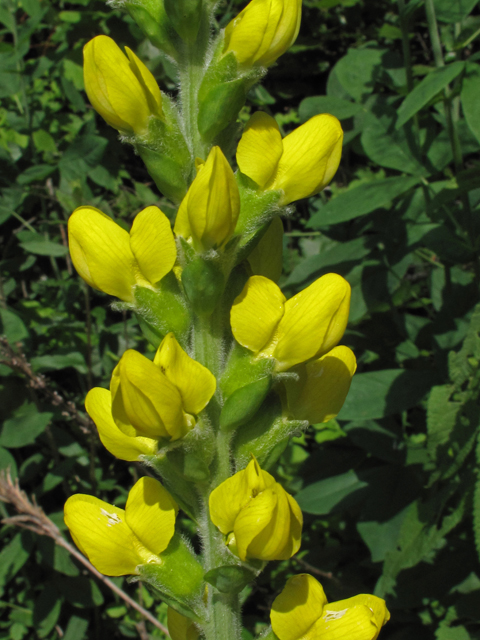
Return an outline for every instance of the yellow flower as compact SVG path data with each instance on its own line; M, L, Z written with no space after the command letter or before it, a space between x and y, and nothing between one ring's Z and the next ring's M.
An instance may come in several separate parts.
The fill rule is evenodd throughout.
M234 232L240 209L240 202L237 184L232 170L222 151L219 147L213 147L205 163L197 163L198 172L179 208L174 228L176 234L186 239L191 238L196 249L200 251L206 251L212 248L219 248L227 242Z
M241 345L253 352L259 358L276 358L276 371L283 371L312 358L322 356L336 345L344 333L348 319L351 289L347 281L337 274L327 274L287 301L280 289L275 283L262 276L252 276L247 282L242 292L235 300L231 310L231 326L234 337Z
M110 389L94 388L87 393L86 404L87 412L96 424L102 444L117 458L129 461L138 460L140 455L153 455L157 452L159 439L178 440L194 427L196 421L195 416L203 410L215 392L216 380L209 370L186 354L171 332L162 340L153 362L133 350L127 350L112 374Z
M274 63L281 55L287 51L297 38L300 27L302 0L252 0L239 15L228 24L225 30L225 37L224 54L233 51L238 63L242 67L267 67Z
M133 289L137 285L152 288L173 268L176 258L176 245L168 218L156 206L150 206L138 213L134 220L130 234L117 224L108 216L96 208L84 206L76 209L70 217L68 224L70 254L74 265L80 276L91 286L127 302L133 301L134 297Z
M297 200L311 196L321 191L331 180L337 171L341 157L343 133L340 123L334 116L327 114L314 116L283 139L276 121L265 112L256 112L247 124L237 149L237 162L241 172L249 177L263 190L282 190L284 194L279 204L286 205Z
M152 478L144 477L137 482L129 493L125 510L109 504L93 496L80 494L72 496L67 500L64 510L66 523L76 545L86 555L97 570L106 575L118 576L138 573L137 569L138 565L162 562L159 556L167 547L174 534L176 516L178 508L174 500L158 481Z
M132 51L126 46L127 58L111 38L102 35L94 38L84 46L84 80L86 92L93 107L105 120L108 124L122 133L142 135L147 131L150 116L162 117L162 99L160 90L154 76Z
M284 232L282 220L277 217L272 220L267 231L247 258L254 274L264 276L275 282L277 282L282 272L283 264L283 236Z
M199 637L199 633L197 628L192 620L181 614L172 608L168 606L167 619L168 629L172 640L197 640Z
M270 617L273 631L280 640L376 640L382 627L389 620L390 615L383 600L373 595L363 594L344 600L328 604L323 588L319 582L309 575L301 574L289 579L285 587L273 603Z
M287 393L288 408L295 419L308 421L312 424L327 422L336 416L342 407L349 390L352 378L356 369L356 360L352 351L347 346L337 346L321 357L297 368L296 372L299 376L298 380L286 379L284 383Z
M293 556L300 548L303 519L301 511L296 501L275 480L270 474L261 469L256 459L252 459L247 467L222 483L210 494L209 505L211 520L227 538L227 544L236 551L241 560L252 558L266 561L287 559Z

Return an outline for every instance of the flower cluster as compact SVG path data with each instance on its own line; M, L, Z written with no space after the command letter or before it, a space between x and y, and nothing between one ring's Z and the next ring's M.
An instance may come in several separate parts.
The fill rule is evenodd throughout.
M153 585L169 604L168 624L173 640L195 640L200 636L228 640L237 623L227 621L224 594L235 597L270 560L287 560L300 549L303 519L298 503L269 472L287 440L300 429L332 419L340 412L356 368L355 356L347 346L338 345L347 327L351 285L337 273L324 275L288 300L276 282L281 274L283 229L280 217L291 203L319 192L331 181L339 165L343 136L339 121L332 115L321 113L284 137L276 121L264 112L253 113L237 146L237 172L228 161L237 116L250 86L296 40L301 18L301 0L254 0L210 43L213 3L206 0L158 0L157 4L125 3L128 11L152 41L179 65L180 75L191 64L192 49L198 56L191 86L179 86L195 97L177 104L161 92L151 72L128 47L125 56L112 39L99 35L85 46L85 87L95 110L134 145L163 194L179 206L173 223L159 208L151 205L136 215L128 233L123 222L87 205L74 210L68 224L70 252L75 269L88 285L118 299L115 306L134 311L151 346L147 357L130 348L121 355L112 373L109 388L96 387L87 392L86 407L107 450L121 460L145 462L163 481L143 476L131 489L124 509L83 494L71 496L65 506L65 521L76 544L100 572L113 576L134 575ZM345 638L373 640L388 617L383 601L368 595L328 605L321 586L307 575L290 579L271 609L272 637L282 640ZM200 558L175 528L178 505L195 521L205 548ZM211 630L222 618L226 628ZM239 607L231 607L230 616L238 615ZM222 617L213 613L221 605Z

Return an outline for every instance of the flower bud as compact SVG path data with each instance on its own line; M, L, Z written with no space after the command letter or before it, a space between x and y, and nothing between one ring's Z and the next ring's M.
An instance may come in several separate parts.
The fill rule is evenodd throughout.
M148 127L148 122L151 116L162 118L162 99L159 87L153 75L134 53L126 46L126 57L113 40L107 36L94 37L84 48L84 80L86 92L93 107L105 120L112 127L127 135L144 135Z
M198 164L198 172L196 176L180 206L174 228L176 234L190 240L198 251L207 251L212 248L219 249L230 239L234 232L240 209L240 202L238 189L233 172L227 160L219 147L212 147L206 162Z
M209 505L211 520L227 538L227 545L236 552L243 562L248 558L267 561L288 559L294 555L300 547L303 521L301 510L296 502L270 474L260 468L256 459L252 459L247 467L222 483L210 494Z
M267 67L274 63L281 55L287 51L296 39L299 31L301 18L301 0L252 0L239 15L228 24L225 30L225 38L224 53L233 52L240 67L247 68L256 67Z
M231 310L231 326L234 337L242 346L254 352L257 358L275 358L277 371L284 371L298 364L327 353L338 343L344 333L348 319L351 289L347 281L337 274L326 274L288 301L275 283L261 276L252 276L247 282L241 294L237 297Z
M151 289L172 269L176 259L176 245L168 218L155 206L148 207L135 216L130 234L114 222L110 217L93 207L84 206L76 209L70 217L68 224L70 254L74 265L79 274L90 286L128 302L134 301L134 288L137 284Z
M337 346L321 357L297 368L298 379L285 379L284 384L286 389L288 409L296 420L308 420L312 424L327 422L336 416L342 407L348 393L353 375L356 369L356 360L352 351L347 346Z
M283 190L283 196L279 203L284 206L294 201L319 193L331 180L337 171L341 157L343 133L339 120L330 114L321 114L313 117L283 139L276 121L265 112L257 112L252 116L247 124L237 149L237 162L241 172L249 177L263 190Z
M366 593L333 603L328 603L322 585L310 575L300 574L289 579L285 587L273 603L270 617L273 631L279 640L302 640L308 637L309 640L350 640L354 639L376 640L382 627L391 617L383 599Z
M73 540L99 572L110 576L119 576L139 573L138 566L149 563L161 564L160 554L166 550L174 534L176 517L178 508L173 499L158 481L152 478L143 477L134 485L129 494L125 510L118 508L90 495L78 494L70 497L65 504L65 522L71 533Z
M191 43L195 42L199 29L202 13L202 0L164 0L165 10L175 30L184 41Z

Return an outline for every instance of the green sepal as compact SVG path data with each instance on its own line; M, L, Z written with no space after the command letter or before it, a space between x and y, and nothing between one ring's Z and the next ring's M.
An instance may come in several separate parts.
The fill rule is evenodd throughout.
M210 470L204 459L189 451L185 451L178 449L168 452L167 457L172 464L185 479L196 482L202 482L208 480L210 477Z
M239 112L244 105L246 100L246 96L251 84L243 78L224 83L212 88L199 104L198 121L198 129L203 138L207 142L211 142L229 125L236 120Z
M171 272L162 280L158 291L142 287L136 287L135 292L136 314L142 318L148 326L151 333L163 338L168 332L174 332L179 343L184 347L190 328L191 319L190 314L182 297L174 274Z
M245 103L247 94L252 85L260 79L262 72L258 70L253 70L246 74L239 74L237 62L233 52L223 55L223 37L219 37L212 60L200 86L198 98L199 103L198 120L198 129L205 141L210 143L227 127L236 121L239 112Z
M224 565L211 570L204 575L204 579L222 593L229 593L238 594L251 582L255 579L256 575L251 571L245 567L232 565Z
M155 46L175 59L177 55L177 51L178 37L166 13L163 0L141 0L141 2L128 0L121 5L123 6L142 31L152 43Z
M183 269L181 278L185 293L192 306L195 313L201 316L210 316L218 303L223 293L225 285L225 281L223 273L220 267L217 263L198 256Z
M279 640L278 638L270 627L269 627L266 633L264 632L261 637L261 640Z
M220 416L220 428L224 431L231 431L240 427L253 418L261 406L272 386L272 376L267 376L262 378L236 390L226 401L222 409Z
M253 354L248 350L236 343L230 354L224 371L220 380L220 388L224 397L228 398L237 390L272 374L275 366L275 360L272 358L255 358Z
M188 617L195 619L201 618L201 611L199 605L203 592L203 578L204 572L202 566L180 534L175 533L166 550L161 553L161 564L149 563L138 567L140 579L151 585L165 596L174 600L178 607L185 608L188 612Z
M187 191L188 187L184 167L169 155L168 151L158 150L136 143L136 150L143 161L149 174L162 194L176 203L180 203Z
M239 217L235 229L235 234L242 234L242 240L238 249L249 246L256 234L258 229L271 221L271 219L280 213L281 209L278 204L283 192L276 190L260 190L258 186L247 176L238 171L235 175L239 189L240 199L241 204ZM247 253L253 249L255 245L250 247Z
M242 468L248 464L252 454L256 457L261 468L266 470L274 464L283 451L290 437L308 427L308 421L290 421L283 417L281 401L276 393L270 393L264 402L262 408L253 418L250 422L237 432L233 444L235 460L238 467Z
M164 0L165 10L171 23L176 31L185 42L191 43L195 42L198 32L200 24L202 12L202 0Z

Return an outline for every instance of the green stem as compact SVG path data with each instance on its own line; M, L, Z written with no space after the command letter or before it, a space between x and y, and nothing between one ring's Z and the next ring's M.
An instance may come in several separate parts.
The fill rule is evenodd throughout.
M199 533L203 542L203 555L205 572L225 564L226 551L224 537L210 520L208 502L210 491L231 476L230 441L232 435L223 433L219 428L220 403L218 395L213 398L208 407L208 416L215 433L216 452L210 485L204 489L202 496L203 514L199 522ZM239 595L235 594L224 594L209 585L207 607L208 615L204 630L206 640L240 640L241 627ZM194 343L195 359L207 367L219 378L223 364L223 350L224 316L216 310L210 317L196 317L194 329Z
M413 88L413 73L411 55L408 33L408 27L405 12L406 9L405 0L398 0L399 14L402 36L402 47L405 67L406 71L407 89L410 94Z

